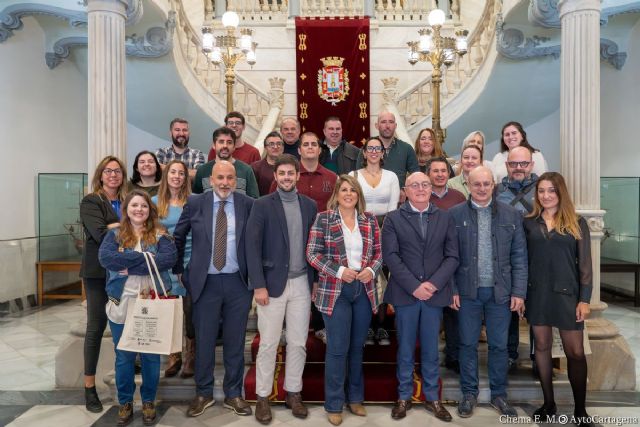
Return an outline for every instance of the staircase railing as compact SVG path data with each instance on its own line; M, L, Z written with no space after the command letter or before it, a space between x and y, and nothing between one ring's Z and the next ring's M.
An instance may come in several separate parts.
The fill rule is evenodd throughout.
M180 0L170 0L171 6L176 12L176 34L180 51L185 62L195 78L207 92L213 96L223 106L226 95L226 86L224 82L224 70L210 62L201 49L201 32L193 28ZM235 102L234 109L243 113L247 124L255 135L262 127L265 119L272 109L272 97L236 73L236 82L234 86L234 98ZM219 117L220 122L224 117Z
M442 81L440 88L441 103L443 107L460 92L467 83L471 81L487 56L489 50L493 48L491 41L495 32L496 15L501 9L503 0L488 0L486 3L477 25L468 38L468 51L465 56L457 58L455 63L450 67L444 69ZM424 71L427 76L398 95L394 98L392 94L398 92L393 88L399 80L391 78L384 82L388 98L385 97L384 103L388 105L394 102L404 123L397 127L405 127L406 132L410 131L432 113L431 78L431 71Z

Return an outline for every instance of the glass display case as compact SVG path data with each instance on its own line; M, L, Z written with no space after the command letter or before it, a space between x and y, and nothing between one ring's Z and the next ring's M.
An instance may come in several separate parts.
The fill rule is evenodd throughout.
M640 177L601 177L601 208L607 212L604 217L605 227L601 250L601 257L633 263L640 263Z
M38 262L53 261L81 261L83 241L83 230L80 219L79 206L82 199L87 192L88 184L87 174L81 173L39 173L38 178Z

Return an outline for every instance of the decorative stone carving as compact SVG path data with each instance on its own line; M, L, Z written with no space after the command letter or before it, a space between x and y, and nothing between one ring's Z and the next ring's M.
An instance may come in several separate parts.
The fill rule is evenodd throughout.
M558 0L531 0L529 4L528 13L528 18L531 23L547 28L559 28L561 27L558 9Z
M173 47L173 36L176 24L176 12L170 10L169 15L164 27L153 27L148 30L144 36L137 36L134 34L125 38L126 55L144 58L155 58L163 56L170 52Z
M86 26L87 22L87 17L86 12L69 10L58 7L39 4L27 4L17 4L11 5L0 11L0 43L4 42L13 35L13 31L20 30L23 26L22 18L26 16L40 15L49 16L66 20L70 26L75 27Z
M273 77L268 79L270 84L269 98L269 102L270 108L279 108L281 111L284 107L284 89L283 87L285 80L284 78Z
M555 59L558 59L560 55L560 45L548 46L538 46L541 44L550 40L548 37L533 36L532 38L527 38L522 31L512 28L504 29L504 22L500 13L496 25L496 47L498 52L503 56L508 58L517 60L535 58L545 56L551 56Z
M81 36L79 37L69 37L63 38L55 42L53 48L53 52L45 52L45 60L49 69L53 69L59 65L69 56L71 48L78 46L83 46L87 45L87 36Z
M600 38L600 55L601 59L606 61L619 71L625 65L627 54L626 52L618 52L619 48L617 44L613 41L608 39Z
M398 95L398 91L397 86L399 79L395 77L391 77L382 79L383 86L383 93L382 93L384 101L387 104L396 102Z

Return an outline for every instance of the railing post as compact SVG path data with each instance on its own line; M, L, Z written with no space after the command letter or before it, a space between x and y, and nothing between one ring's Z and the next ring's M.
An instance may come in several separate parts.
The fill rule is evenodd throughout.
M375 16L375 8L374 1L376 0L365 0L364 3L364 16L371 17L369 18L374 18Z
M222 17L222 16L227 9L226 0L214 0L214 5L213 18L218 17Z
M288 14L288 18L292 19L296 17L301 15L301 7L300 0L289 0L288 4L289 6Z

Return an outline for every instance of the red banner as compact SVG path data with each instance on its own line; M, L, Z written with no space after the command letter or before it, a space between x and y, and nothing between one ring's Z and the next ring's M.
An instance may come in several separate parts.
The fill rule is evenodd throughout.
M312 18L296 18L296 54L297 110L303 131L313 131L323 138L322 131L325 119L331 115L341 118L344 140L353 141L359 146L370 136L369 115L369 85L369 18L316 19Z

